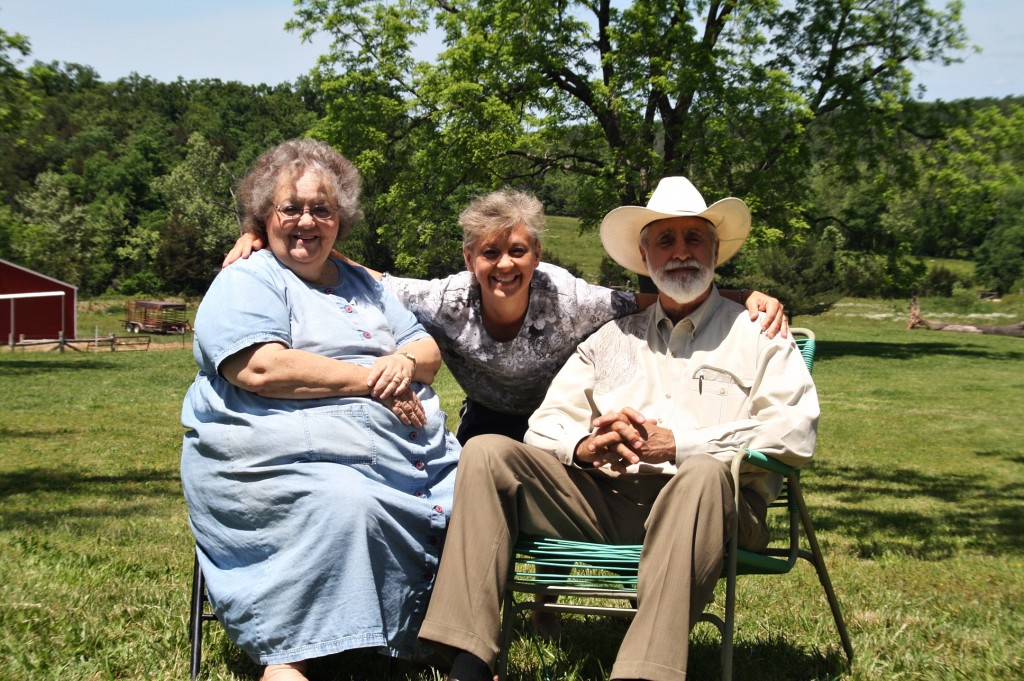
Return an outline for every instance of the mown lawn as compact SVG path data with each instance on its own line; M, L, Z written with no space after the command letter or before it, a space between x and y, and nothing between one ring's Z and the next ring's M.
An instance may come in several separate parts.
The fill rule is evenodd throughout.
M1024 339L905 329L905 303L849 300L821 317L794 320L817 331L820 349L814 372L824 406L817 457L803 480L857 653L852 671L846 671L830 617L812 571L803 564L788 578L747 577L740 584L735 678L739 680L828 679L1024 679L1024 425ZM175 348L154 353L0 353L0 554L0 679L187 679L188 651L186 632L192 546L178 476L181 399L195 372L189 349ZM625 624L617 620L568 618L562 643L540 646L521 638L512 651L512 679L534 679L546 667L556 679L604 679ZM323 662L313 671L318 679L431 679L437 676L402 664L391 670L381 657L366 653L341 655ZM217 625L208 625L203 676L212 679L257 679L260 671L226 641ZM695 631L689 679L718 678L718 643L712 629ZM453 417L462 395L446 373L437 384Z

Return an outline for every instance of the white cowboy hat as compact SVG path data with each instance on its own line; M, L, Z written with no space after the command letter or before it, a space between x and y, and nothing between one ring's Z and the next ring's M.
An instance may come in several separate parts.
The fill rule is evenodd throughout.
M749 234L751 223L751 215L748 207L741 199L731 197L722 199L708 207L702 195L686 177L674 176L661 179L647 206L625 206L614 209L607 214L601 224L600 233L602 242L608 254L624 268L642 275L648 275L646 264L639 250L639 236L644 226L656 220L682 216L692 216L704 218L712 224L718 237L718 252L716 266L726 262L738 252Z

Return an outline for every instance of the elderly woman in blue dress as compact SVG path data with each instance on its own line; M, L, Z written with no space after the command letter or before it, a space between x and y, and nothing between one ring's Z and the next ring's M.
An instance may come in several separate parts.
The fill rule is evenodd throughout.
M239 188L245 223L269 247L219 274L202 302L195 320L195 357L200 370L183 403L182 482L212 605L231 639L263 666L265 681L304 679L308 659L357 648L375 648L394 656L411 656L429 593L450 508L459 446L447 429L431 383L442 362L438 346L401 302L362 269L330 256L333 245L358 218L359 175L353 165L323 142L294 139L270 150L261 157Z
M465 270L444 278L429 280L398 277L368 269L386 288L394 293L416 316L439 345L445 363L465 393L457 435L462 445L475 434L496 433L522 440L530 416L540 404L551 381L580 342L608 321L630 315L654 303L654 294L634 294L587 283L566 270L541 261L541 237L546 222L542 204L532 193L505 189L476 198L460 215ZM759 319L769 338L786 329L783 309L778 300L759 292L721 290L722 295L745 303L753 321ZM263 246L258 234L244 232L225 260L225 265Z

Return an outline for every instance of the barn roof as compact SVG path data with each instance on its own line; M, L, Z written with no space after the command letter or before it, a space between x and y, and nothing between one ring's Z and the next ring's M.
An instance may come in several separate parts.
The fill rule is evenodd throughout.
M62 281L8 261L0 259L0 268L5 267L10 267L37 278L51 282L62 287L69 288L77 292L77 286ZM4 292L3 282L0 280L0 292Z

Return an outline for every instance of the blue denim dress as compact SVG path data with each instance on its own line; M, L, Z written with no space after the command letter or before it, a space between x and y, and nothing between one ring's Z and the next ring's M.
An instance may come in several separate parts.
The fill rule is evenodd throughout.
M249 345L271 341L365 366L405 343L427 335L412 314L361 269L336 262L340 276L336 286L319 289L309 286L264 250L218 274L196 315L194 354L200 370L183 403L182 420L185 429L181 470L184 492L211 601L230 638L260 664L292 662L358 648L377 648L392 656L411 656L432 585L451 507L459 445L447 430L437 396L429 386L417 387L428 417L425 428L405 426L379 402L363 397L293 400L264 398L231 385L217 374L220 362Z

